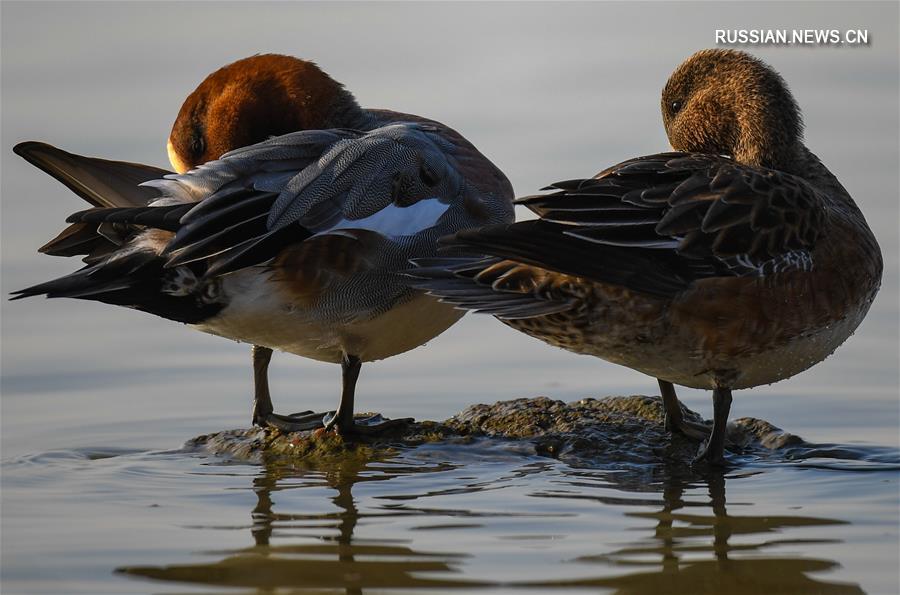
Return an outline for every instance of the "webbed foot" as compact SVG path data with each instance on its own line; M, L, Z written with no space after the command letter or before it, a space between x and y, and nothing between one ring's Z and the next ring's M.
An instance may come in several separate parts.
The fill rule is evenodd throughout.
M353 417L349 423L345 422L343 424L336 413L326 417L324 426L326 431L333 428L343 437L363 436L372 437L389 433L399 428L404 427L414 422L413 418L386 419L380 414L376 414L366 417Z
M289 415L282 415L271 412L266 414L254 415L253 423L261 427L272 427L284 432L290 432L307 431L324 427L326 416L333 414L333 412L325 413L315 413L308 411Z
M673 384L662 380L658 380L665 413L665 429L673 433L676 432L696 441L704 441L710 436L711 428L705 424L691 421L684 418L681 404L677 398Z
M665 421L665 427L667 431L674 433L679 433L693 440L701 442L707 440L711 432L711 428L705 424L691 421L679 416L677 421L666 412Z

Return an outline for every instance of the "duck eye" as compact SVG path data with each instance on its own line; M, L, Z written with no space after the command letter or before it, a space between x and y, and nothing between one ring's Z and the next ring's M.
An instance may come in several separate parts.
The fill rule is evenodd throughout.
M672 101L670 105L671 110L673 114L677 114L680 110L682 107L682 102L680 101Z
M204 137L200 133L196 133L192 135L190 142L190 147L191 154L195 157L202 156L206 149Z

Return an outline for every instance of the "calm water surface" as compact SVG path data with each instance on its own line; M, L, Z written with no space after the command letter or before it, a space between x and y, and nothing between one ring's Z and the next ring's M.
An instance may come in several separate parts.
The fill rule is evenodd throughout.
M589 175L611 163L667 147L658 112L658 92L672 68L692 51L713 45L716 27L868 28L872 44L862 48L748 48L780 69L804 109L808 144L838 176L864 210L882 246L886 264L884 286L863 326L832 358L792 380L736 394L733 416L758 416L812 441L839 445L818 459L746 461L722 476L651 466L614 470L602 465L575 468L507 446L432 446L400 451L385 460L256 465L182 448L198 434L247 425L251 390L248 348L148 316L99 304L36 300L2 304L2 593L331 593L491 591L635 593L900 593L898 525L898 179L898 4L553 4L38 4L2 2L2 294L72 270L77 263L34 254L80 204L66 189L11 154L15 142L39 138L80 153L165 165L164 141L182 100L207 73L232 60L266 50L313 58L367 104L432 116L461 130L506 172L521 195L555 180ZM363 368L359 404L392 416L443 419L470 404L542 394L561 399L655 392L653 380L601 361L557 351L486 318L468 317L425 348ZM273 396L280 410L333 408L339 384L337 367L278 355L272 367ZM682 390L683 401L709 416L709 394Z
M356 593L367 587L386 589L486 590L508 592L528 588L551 592L590 587L593 593L890 593L895 583L896 485L890 463L837 464L833 461L747 465L726 475L698 476L683 469L635 468L623 470L579 469L505 448L432 446L405 451L382 460L258 465L241 464L185 451L76 450L47 452L6 461L3 470L8 479L4 531L25 538L5 552L4 592L65 593L186 592L217 592L225 586L252 592L275 588Z

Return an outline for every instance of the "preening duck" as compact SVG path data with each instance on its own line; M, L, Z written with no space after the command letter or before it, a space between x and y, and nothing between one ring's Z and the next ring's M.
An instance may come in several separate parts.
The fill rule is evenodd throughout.
M825 359L854 332L865 316L880 286L882 267L881 251L860 210L840 183L803 143L801 113L783 79L771 67L744 52L717 49L696 52L675 70L662 91L662 120L674 151L630 159L589 178L553 183L548 192L518 200L538 215L538 220L460 232L443 243L480 256L421 259L413 272L419 287L459 307L492 314L508 325L553 345L629 367L658 379L670 428L705 442L697 458L716 465L724 462L725 431L733 391L787 379ZM713 428L684 420L673 384L713 390Z
M324 424L346 434L368 430L353 419L355 387L362 363L389 357L417 347L448 329L463 313L410 287L402 273L411 258L434 255L438 237L464 229L513 220L512 189L506 177L465 138L441 123L409 114L360 108L353 96L313 63L287 56L258 55L235 62L211 74L184 102L169 137L168 152L177 174L153 167L80 156L38 142L24 142L14 151L62 182L93 206L66 219L71 225L39 251L56 256L83 256L86 266L69 275L16 292L15 299L38 295L87 299L129 307L188 324L205 332L252 344L255 387L253 422L291 431L321 426L322 414L280 415L273 412L266 374L273 349L343 365L343 388L339 408Z

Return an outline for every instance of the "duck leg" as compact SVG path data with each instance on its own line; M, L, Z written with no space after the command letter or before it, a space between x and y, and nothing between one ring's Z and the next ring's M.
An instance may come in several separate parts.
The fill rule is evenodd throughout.
M341 399L337 411L325 424L326 431L336 426L338 433L345 434L354 433L354 410L355 388L361 368L361 360L356 356L344 354L341 361L342 373L342 390Z
M702 446L698 455L694 460L695 463L705 461L710 465L719 466L725 466L724 450L728 417L732 400L731 390L726 388L715 388L713 394L713 400L714 410L712 431L706 443Z
M251 349L254 373L254 402L252 423L262 427L269 426L288 432L309 430L324 426L323 418L325 414L316 414L310 411L285 416L274 413L269 389L267 373L273 350L255 344Z
M710 434L710 430L706 425L698 423L685 419L682 412L681 406L672 383L658 379L661 394L665 412L665 426L667 430L674 432L678 432L690 438L700 441L705 440Z
M254 375L254 403L252 419L252 423L262 426L266 425L266 421L269 415L273 415L273 408L268 383L267 373L272 354L272 350L268 348L256 345L252 345L251 352Z
M356 355L344 354L341 361L342 371L342 391L340 403L336 412L325 421L325 430L336 428L337 432L343 436L360 435L376 435L386 431L412 422L413 418L404 418L393 420L387 420L377 414L368 418L354 419L354 411L355 389L361 368L361 361Z

